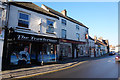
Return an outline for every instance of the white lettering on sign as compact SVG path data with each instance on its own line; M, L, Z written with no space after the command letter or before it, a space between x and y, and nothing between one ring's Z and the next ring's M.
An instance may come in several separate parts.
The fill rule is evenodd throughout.
M34 41L38 41L42 42L40 41L49 42L57 42L57 40L49 39L43 38L39 38L32 36L30 36L18 35L17 39L19 40L23 40Z

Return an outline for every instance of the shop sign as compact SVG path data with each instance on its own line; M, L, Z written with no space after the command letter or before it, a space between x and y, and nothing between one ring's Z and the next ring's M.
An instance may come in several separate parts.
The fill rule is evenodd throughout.
M85 39L88 39L88 34L85 34Z
M30 36L18 35L18 40L23 40L36 41L49 42L57 42L57 40L50 39L44 38L39 38L34 36Z
M41 38L41 36L37 36L25 34L17 34L17 35L12 37L12 40L27 41L40 42L46 42L57 43L59 41L56 39L52 39L47 37L47 38L42 36Z
M100 44L99 46L98 44L98 48L101 48Z

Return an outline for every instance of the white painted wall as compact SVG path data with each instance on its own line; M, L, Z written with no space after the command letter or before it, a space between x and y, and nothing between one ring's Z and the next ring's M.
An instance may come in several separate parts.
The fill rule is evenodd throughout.
M78 24L75 23L68 20L64 18L59 16L60 19L59 20L57 24L58 24L58 28L59 32L58 30L59 38L61 38L61 35L62 31L61 33L62 29L65 29L67 32L67 38L65 39L76 40L77 40L76 33L79 33L80 35L80 41L87 42L87 40L85 38L85 34L87 34L86 29L88 29L84 27L79 25L79 26L79 30L76 29L76 25L78 25ZM66 24L68 25L63 25L61 22L62 19L66 20ZM40 6L47 11L49 11L44 5Z
M95 41L94 41L90 39L89 40L89 47L95 47Z
M50 19L55 21L54 26L55 30L54 28L56 34L54 35L56 36L60 35L57 33L58 31L57 25L58 19L51 17L38 13L28 10L23 8L17 7L13 5L11 5L10 8L9 24L9 27L18 27L18 19L19 15L18 12L21 11L25 12L29 14L30 14L29 27L29 29L33 30L34 32L38 32L40 29L40 25L39 25L41 18L42 20L42 33L44 33L44 34L49 36L53 36L53 34L50 34L46 33L47 25L47 19Z
M72 22L61 17L58 18L60 18L59 21L58 25L59 23L59 27L60 33L59 31L60 37L61 38L62 33L61 35L62 31L61 33L62 29L65 29L67 32L67 38L65 39L76 40L77 40L76 33L79 33L80 35L80 41L87 42L87 40L85 38L85 34L87 33L85 29L86 29L86 28L79 25L79 29L79 30L76 29L76 25L78 25L78 24ZM66 20L67 24L68 25L63 25L61 22L62 19Z

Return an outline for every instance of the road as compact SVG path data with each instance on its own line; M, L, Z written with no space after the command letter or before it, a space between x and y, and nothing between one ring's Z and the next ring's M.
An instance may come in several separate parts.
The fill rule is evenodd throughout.
M115 55L111 56L108 56L106 57L93 60L89 60L86 62L72 68L61 71L56 72L42 75L31 77L32 78L118 78L118 71L120 71L118 68L120 65L120 63L115 62Z

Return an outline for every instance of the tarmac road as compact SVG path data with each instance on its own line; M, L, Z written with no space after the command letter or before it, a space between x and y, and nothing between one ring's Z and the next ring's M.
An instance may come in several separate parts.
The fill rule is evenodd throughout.
M112 56L108 56L106 57L93 60L90 60L84 63L79 65L72 68L61 71L59 71L52 73L41 75L36 76L32 77L29 78L118 78L118 71L120 71L118 67L120 67L120 63L119 62L115 62L115 55Z

